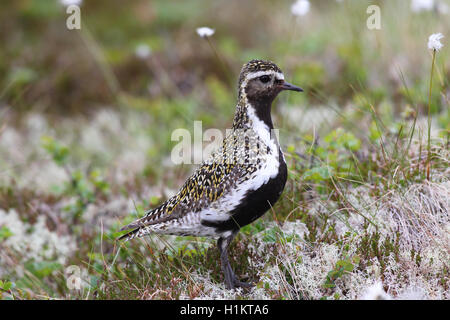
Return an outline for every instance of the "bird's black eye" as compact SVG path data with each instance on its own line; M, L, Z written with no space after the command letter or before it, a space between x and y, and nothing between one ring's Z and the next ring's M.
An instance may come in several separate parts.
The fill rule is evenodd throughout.
M270 76L266 75L264 75L259 78L261 82L266 83L270 81Z

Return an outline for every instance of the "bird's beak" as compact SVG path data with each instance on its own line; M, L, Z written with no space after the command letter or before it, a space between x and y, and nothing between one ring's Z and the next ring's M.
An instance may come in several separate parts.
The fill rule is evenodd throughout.
M283 90L289 90L294 91L301 92L305 91L303 89L299 87L285 81L279 86Z

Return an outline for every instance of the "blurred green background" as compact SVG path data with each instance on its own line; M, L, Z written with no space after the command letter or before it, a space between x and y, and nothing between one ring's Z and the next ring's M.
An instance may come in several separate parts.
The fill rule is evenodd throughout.
M291 12L292 1L203 1L115 0L81 1L81 30L67 30L65 7L57 0L19 0L1 2L0 7L0 96L1 116L10 123L18 122L27 112L36 112L51 120L79 116L90 119L97 109L110 108L123 112L135 110L148 116L149 135L160 137L167 148L157 148L154 153L167 153L170 149L167 143L170 132L177 127L191 128L193 120L202 120L204 127L224 128L230 125L234 108L238 73L243 63L253 58L270 59L280 65L288 80L306 89L304 95L284 94L279 99L289 110L288 115L323 106L331 113L340 115L343 125L354 129L355 122L372 104L385 121L426 113L431 55L426 46L428 36L435 32L450 33L450 20L444 10L425 10L418 12L411 11L411 1L354 1L315 0L311 2L311 9L305 16L296 17ZM439 117L441 126L448 130L448 99L450 66L443 58L448 56L448 45L437 56L436 88L433 92L432 113ZM369 15L366 10L372 3L381 7L381 30L370 30L365 26ZM207 40L196 35L196 27L207 26L215 29L215 34ZM277 123L278 127L289 129L282 116ZM281 113L275 107L275 117ZM368 126L362 122L362 131Z
M336 100L342 105L354 99L356 91L370 94L376 101L391 98L396 102L408 102L398 73L403 73L413 95L420 89L418 104L426 102L427 71L430 64L429 53L425 46L430 33L450 31L448 15L435 11L415 13L410 8L410 1L349 1L320 0L312 1L311 10L306 16L294 17L289 9L293 1L203 1L113 0L83 1L81 5L82 30L67 30L65 8L56 0L17 0L0 3L1 30L0 72L1 104L16 111L28 111L33 109L65 116L75 113L88 114L93 108L101 106L117 107L120 100L127 107L141 107L149 111L156 109L163 100L181 100L183 105L195 101L202 113L211 114L225 103L232 114L236 81L240 66L251 58L271 59L282 67L289 79L310 90L302 97L292 97L292 102L308 105ZM369 4L378 4L381 9L382 30L368 30L366 9ZM216 31L210 40L221 60L217 56L205 39L201 39L194 30L201 26L209 26ZM137 48L145 44L151 51L148 57L141 59L135 55ZM442 71L440 84L446 87L449 69L440 62ZM448 57L448 45L440 55Z

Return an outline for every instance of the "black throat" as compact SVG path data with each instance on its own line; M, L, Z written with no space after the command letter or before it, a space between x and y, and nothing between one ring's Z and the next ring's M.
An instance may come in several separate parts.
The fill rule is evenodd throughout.
M249 103L254 109L257 117L262 121L268 126L269 130L270 130L274 129L271 114L271 109L272 103L274 99L270 97L261 97L257 99L249 99Z
M256 116L268 126L269 130L271 130L274 128L271 116L271 108L274 98L265 96L266 97L260 97L253 99L249 99L244 96L240 94L233 122L233 129L240 129L245 128L249 126L248 109L250 105L254 110Z

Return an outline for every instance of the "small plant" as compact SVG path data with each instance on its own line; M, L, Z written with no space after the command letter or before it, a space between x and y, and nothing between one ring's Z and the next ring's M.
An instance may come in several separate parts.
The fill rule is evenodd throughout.
M9 295L5 296L6 299L11 299L12 294L11 289L12 289L16 286L15 285L13 282L9 281L4 281L0 280L0 299L4 299L4 294L6 293Z
M0 242L4 240L5 240L13 235L13 234L9 228L5 226L1 226L0 229Z
M354 269L360 262L360 256L356 255L352 257L347 257L343 259L337 261L333 269L327 274L326 279L323 285L324 288L328 289L336 287L335 281L340 278L347 273L351 273Z
M338 128L332 131L321 140L306 136L304 149L306 149L303 157L299 157L295 152L295 148L289 148L288 151L294 154L295 161L291 173L296 180L308 183L316 187L317 191L322 194L327 194L334 189L334 179L352 179L356 181L361 180L360 175L359 162L357 154L361 147L361 140L351 133L342 128ZM307 168L303 163L305 158L310 160ZM299 164L302 168L298 168Z
M45 136L42 139L42 147L49 153L56 164L64 169L69 177L70 181L60 188L60 192L66 196L72 196L76 199L71 203L66 205L64 209L71 214L75 222L81 218L88 204L96 202L96 197L102 195L107 195L109 191L109 184L103 177L100 170L96 169L90 170L87 174L79 170L73 170L69 165L69 159L70 153L69 148L51 137Z

